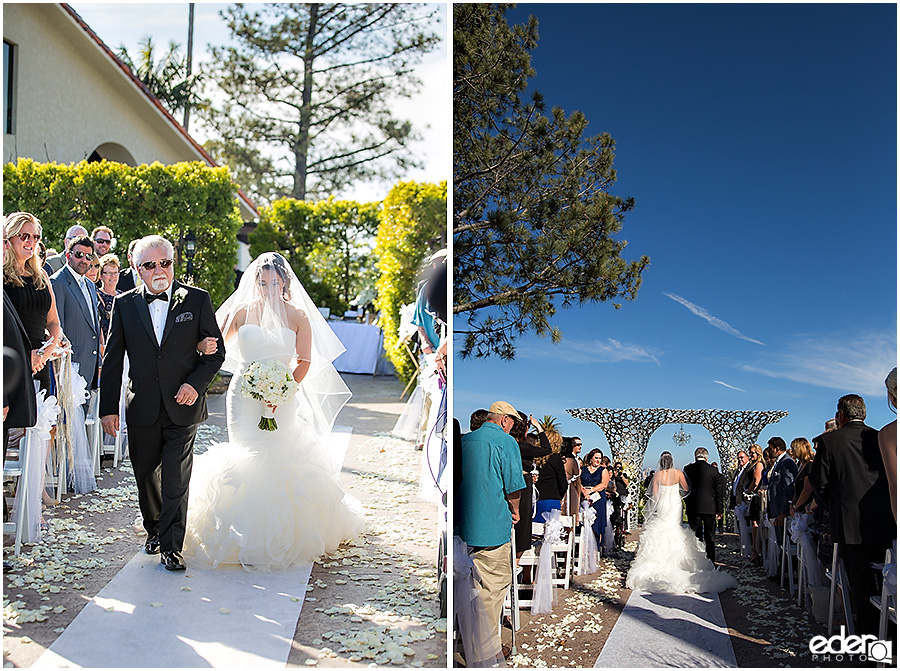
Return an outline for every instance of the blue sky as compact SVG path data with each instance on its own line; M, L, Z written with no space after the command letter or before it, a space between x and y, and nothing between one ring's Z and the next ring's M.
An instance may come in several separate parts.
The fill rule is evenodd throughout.
M412 169L402 180L433 182L450 179L451 140L451 75L448 62L447 38L439 48L425 56L416 71L424 84L419 95L409 100L397 100L394 110L411 120L424 139L412 148L425 165L422 169ZM152 36L158 55L166 54L170 40L181 44L182 52L186 51L189 9L188 3L130 3L77 3L70 5L114 52L124 44L132 56L137 54L139 42L146 36ZM226 24L219 14L227 5L223 3L195 2L194 70L204 63L209 66L210 58L207 46L228 44L230 34ZM393 183L389 184L359 183L337 197L364 201L383 200ZM192 135L201 142L207 139L206 129L192 117L190 127ZM448 30L446 5L440 4L440 24L434 28L440 35L446 35Z
M651 257L638 297L617 311L607 303L559 311L552 322L564 331L560 346L531 335L518 341L517 360L454 360L454 414L467 430L469 413L500 398L531 414L557 416L566 435L581 435L586 448L609 446L598 426L569 416L567 407L786 410L790 416L762 431L760 443L772 436L813 438L833 414L839 396L858 392L868 401L868 424L879 428L895 418L885 399L883 380L897 358L897 223L896 5L522 4L507 14L511 24L537 16L540 38L531 62L537 73L531 85L542 92L548 105L586 113L589 135L609 132L617 142L615 195L635 197L636 207L626 215L621 237L628 241L625 258ZM686 425L694 440L684 449L671 441L677 425L664 425L652 436L644 464L654 466L661 451L669 449L683 466L696 446L714 447L709 433L700 426Z

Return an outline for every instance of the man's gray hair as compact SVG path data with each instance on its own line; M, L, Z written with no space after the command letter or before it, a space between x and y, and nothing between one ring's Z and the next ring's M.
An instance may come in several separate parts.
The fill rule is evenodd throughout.
M708 460L709 454L708 450L704 447L699 447L695 449L694 454L695 459L701 459Z
M167 253L167 257L174 259L175 253L173 244L168 240L159 235L151 235L141 238L134 247L133 255L133 259L136 266L141 264L144 255L148 250L158 248L164 248Z

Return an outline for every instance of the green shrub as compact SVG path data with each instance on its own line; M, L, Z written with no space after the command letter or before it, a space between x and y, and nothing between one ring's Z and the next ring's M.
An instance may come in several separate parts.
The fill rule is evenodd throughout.
M170 240L176 247L175 277L184 278L186 270L186 259L179 249L180 240L190 231L198 238L192 283L208 291L216 307L233 291L237 244L236 235L241 223L235 189L226 167L212 168L201 162L186 162L165 166L157 162L134 167L107 161L69 165L39 163L29 159L19 159L17 164L8 163L4 167L3 205L5 214L15 211L30 211L42 221L44 245L60 252L66 229L78 223L90 231L98 225L106 225L114 231L117 243L113 250L125 266L128 243L133 239L157 233Z
M374 304L380 312L380 321L384 334L384 349L397 370L398 375L405 383L414 374L415 368L403 348L398 348L399 311L402 306L415 300L416 279L423 262L433 253L446 246L447 208L447 185L445 180L439 184L409 182L396 184L383 202L376 239L375 253L379 275L376 285L379 292Z

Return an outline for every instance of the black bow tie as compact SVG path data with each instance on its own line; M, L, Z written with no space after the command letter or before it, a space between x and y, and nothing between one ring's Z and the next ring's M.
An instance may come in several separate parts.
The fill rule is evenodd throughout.
M161 300L168 303L168 296L166 292L163 292L159 294L153 294L149 292L145 292L145 299L148 304L152 304L153 301L157 300Z

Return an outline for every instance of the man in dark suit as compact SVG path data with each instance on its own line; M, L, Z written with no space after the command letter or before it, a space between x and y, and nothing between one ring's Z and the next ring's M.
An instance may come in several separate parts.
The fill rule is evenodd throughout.
M699 446L694 452L695 462L684 466L684 473L690 485L690 490L685 500L688 522L698 538L705 542L706 554L711 561L715 562L715 547L714 538L717 517L723 514L724 478L716 468L707 463L708 457L708 449Z
M772 521L776 530L776 537L780 546L783 542L783 533L784 521L790 513L790 506L794 493L794 485L798 471L797 463L786 453L787 447L784 439L776 436L769 439L767 444L774 452L776 460L770 475L768 486L766 491L768 516Z
M864 399L851 393L838 399L836 418L839 428L816 437L813 442L816 447L810 477L815 492L828 506L832 538L839 546L849 581L850 600L857 619L856 635L878 634L878 611L870 605L869 598L876 593L876 583L871 563L884 563L885 551L897 536L897 527L892 512L885 468L878 444L878 431L864 424L866 409Z
M86 380L88 390L97 389L98 383L100 356L100 329L97 287L85 276L95 258L92 240L85 235L71 241L66 254L66 264L51 277L51 282L56 301L56 307L62 329L72 346L72 362L78 364L80 376Z
M116 289L120 292L125 292L135 288L139 283L139 274L134 263L133 257L133 253L135 246L139 240L132 240L129 244L127 252L127 266L121 270Z
M144 550L150 554L161 552L161 562L167 570L182 571L186 569L181 554L185 533L188 491L192 462L192 452L198 424L207 418L206 390L224 361L224 345L208 293L200 289L174 282L174 249L170 242L154 234L141 239L134 249L134 258L143 282L143 286L116 297L114 304L101 384L101 419L105 432L114 436L119 429L119 400L124 354L129 354L130 365L125 401L131 458L138 487L139 503L148 537ZM197 342L215 337L217 349L212 354L200 356Z

